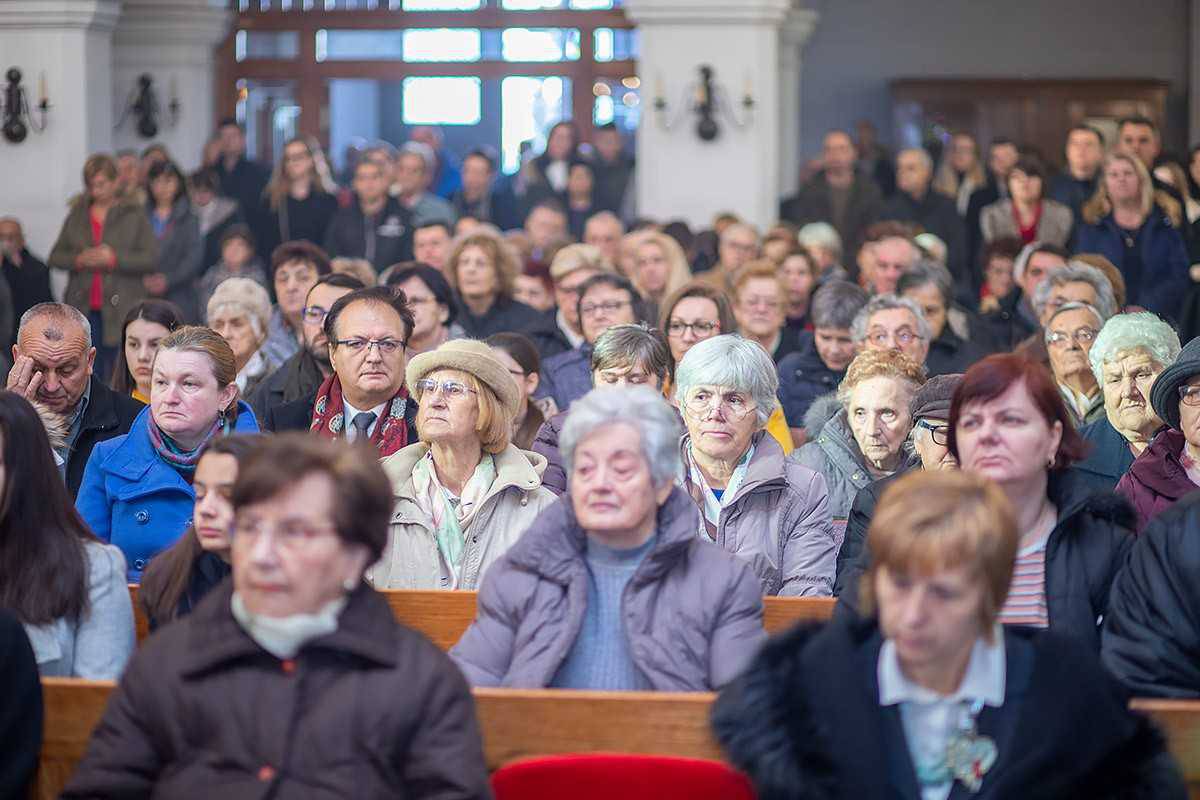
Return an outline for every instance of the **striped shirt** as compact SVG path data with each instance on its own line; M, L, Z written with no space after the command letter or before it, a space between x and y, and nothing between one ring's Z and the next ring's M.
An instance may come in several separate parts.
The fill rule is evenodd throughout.
M1045 590L1045 558L1048 536L1020 550L1016 558L1010 592L999 614L999 621L1004 624L1024 625L1045 628L1049 624Z

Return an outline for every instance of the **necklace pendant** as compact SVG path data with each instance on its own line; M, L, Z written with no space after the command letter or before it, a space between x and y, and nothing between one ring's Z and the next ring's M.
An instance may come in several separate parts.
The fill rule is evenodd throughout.
M994 764L997 758L997 748L991 737L981 736L969 731L954 734L947 745L946 756L946 763L954 777L973 793L980 790L984 777Z

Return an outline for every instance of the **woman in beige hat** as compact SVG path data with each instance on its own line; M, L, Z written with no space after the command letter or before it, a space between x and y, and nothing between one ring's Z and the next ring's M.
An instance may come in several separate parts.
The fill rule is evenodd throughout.
M416 422L421 439L381 461L392 483L395 500L387 547L381 560L372 567L367 577L377 589L477 589L487 568L517 540L541 510L557 498L542 486L541 476L547 462L543 456L518 449L511 442L511 424L520 404L520 392L512 375L484 342L467 339L449 341L408 361L405 385L420 405Z

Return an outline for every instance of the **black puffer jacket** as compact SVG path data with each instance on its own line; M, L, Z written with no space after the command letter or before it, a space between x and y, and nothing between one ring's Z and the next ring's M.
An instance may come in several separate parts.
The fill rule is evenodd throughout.
M1200 492L1195 492L1177 502L1149 525L1132 548L1128 564L1114 584L1102 639L1102 659L1107 668L1135 695L1181 698L1200 698L1200 537Z
M711 713L715 734L732 763L751 777L760 800L842 800L921 798L897 705L880 707L877 669L883 638L874 620L841 619L820 627L802 625L768 641L745 673L722 691ZM1127 709L1125 693L1102 669L1095 656L1071 637L1025 628L1005 629L1006 680L1004 705L985 708L978 717L978 732L996 741L999 759L985 775L979 792L970 794L956 783L950 798L1045 800L1072 798L1183 800L1188 794L1160 735L1149 721Z

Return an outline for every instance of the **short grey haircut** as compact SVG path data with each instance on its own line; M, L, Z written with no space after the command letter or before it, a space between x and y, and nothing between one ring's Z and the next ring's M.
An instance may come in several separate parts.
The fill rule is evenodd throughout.
M682 430L678 415L659 392L642 386L636 387L604 387L594 389L572 403L559 439L560 447L568 480L573 473L575 452L581 441L600 428L617 423L628 424L638 430L640 450L648 465L653 484L658 487L675 481L681 469L680 442Z
M836 260L840 262L843 255L843 245L840 235L832 225L826 222L813 222L800 227L798 234L799 244L804 247L816 246L829 251L834 254Z
M810 302L809 312L814 328L849 329L856 316L868 302L868 294L860 287L847 281L833 280L821 285L814 294Z
M54 302L45 302L34 305L24 312L19 319L17 338L19 343L23 331L35 320L45 317L78 325L82 329L87 349L92 347L92 332L91 325L86 315L73 306L67 304ZM46 338L57 338L52 336Z
M591 372L618 367L644 367L649 374L658 378L661 384L668 376L672 360L669 347L661 333L644 323L615 325L607 329L598 336L594 344L590 361Z
M851 338L856 344L860 344L866 340L871 316L880 311L896 309L905 309L910 311L914 316L917 322L917 334L927 342L932 338L932 330L921 308L914 300L889 293L874 297L861 309L854 319L851 328Z
M928 258L921 258L910 268L903 273L897 283L896 294L902 296L906 290L932 285L939 291L947 308L949 308L953 298L953 280L947 268L940 264Z
M400 148L397 156L397 160L401 157L407 154L413 154L419 156L422 160L426 173L432 173L436 164L436 156L432 148L422 142L408 141Z
M1064 266L1051 270L1037 287L1031 300L1035 311L1039 317L1043 314L1052 290L1067 283L1076 282L1083 282L1092 286L1097 295L1096 310L1101 316L1102 324L1115 314L1118 309L1114 293L1110 281L1099 269L1078 260L1071 260Z
M229 309L232 313L245 316L254 331L256 338L261 342L265 340L271 314L271 304L266 289L255 281L247 278L233 277L223 281L217 286L206 307L206 322L211 322L212 318L225 309Z
M1116 314L1105 323L1089 352L1089 361L1097 379L1103 386L1103 368L1106 363L1116 360L1136 350L1145 350L1160 367L1164 368L1174 363L1181 350L1181 343L1177 333L1170 325L1151 312Z
M689 349L676 367L674 393L677 404L682 407L689 392L697 386L705 385L726 386L749 394L755 403L759 426L765 425L778 405L777 394L779 386L778 374L772 358L761 345L735 334L726 334L713 337L698 343Z
M901 155L908 153L913 153L917 154L925 167L929 172L932 177L934 166L933 160L929 153L923 148L917 146L912 148L906 148L897 153L896 160L897 166Z
M1044 332L1045 341L1049 344L1049 337L1053 334L1049 326L1058 315L1075 310L1085 310L1091 313L1096 319L1098 324L1097 327L1102 329L1106 321L1101 315L1100 311L1095 307L1089 304L1080 302L1068 302L1057 309L1054 313L1047 321L1047 326Z

